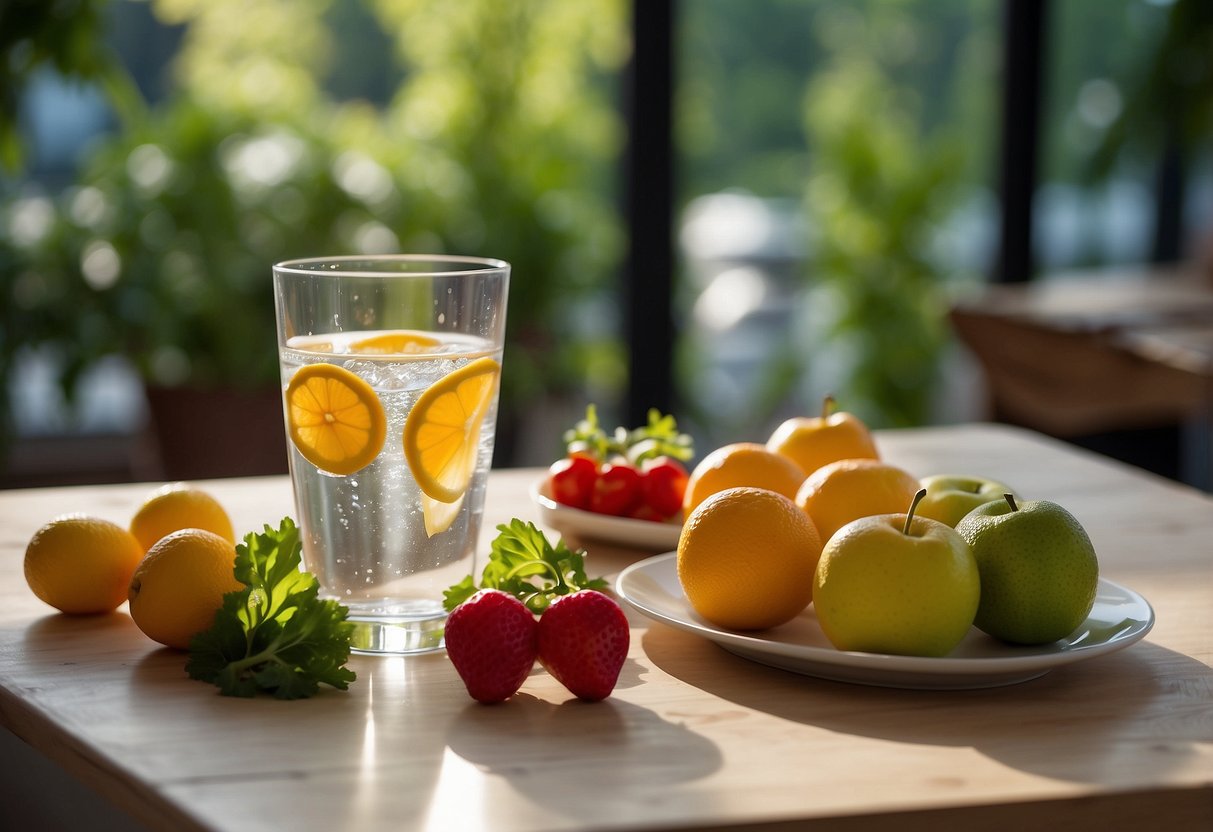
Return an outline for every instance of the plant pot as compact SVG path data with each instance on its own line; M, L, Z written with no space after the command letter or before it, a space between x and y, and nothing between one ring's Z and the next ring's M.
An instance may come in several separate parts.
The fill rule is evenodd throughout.
M165 480L184 480L282 474L288 470L281 392L277 386L250 389L228 388L172 388L148 386L145 390L149 408L153 444L159 457L161 478Z

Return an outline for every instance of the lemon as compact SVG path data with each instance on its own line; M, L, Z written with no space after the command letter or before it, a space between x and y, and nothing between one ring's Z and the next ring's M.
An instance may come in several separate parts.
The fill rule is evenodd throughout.
M403 452L422 493L441 503L455 503L467 490L478 456L481 425L492 403L500 372L500 364L492 358L482 357L446 375L423 392L410 412L403 431Z
M183 483L172 483L159 488L149 496L131 520L130 530L145 552L163 537L172 532L187 528L197 528L210 531L233 543L236 539L229 515L214 497L202 490Z
M710 496L690 514L680 534L676 558L678 578L689 603L697 613L718 626L741 630L758 630L776 626L795 618L812 600L813 578L823 545L811 520L787 496L765 489L741 487L718 492Z
M156 543L139 564L130 580L128 597L131 616L137 626L150 638L169 647L187 649L192 636L211 627L215 613L222 605L224 594L244 588L234 575L235 547L230 541L206 530L186 529L169 534Z
M429 352L441 343L437 338L425 333L407 330L398 330L367 337L350 343L349 350L353 353L371 355L398 355L419 354Z
M286 391L287 430L292 442L304 458L321 470L339 476L352 474L369 464L382 450L386 434L386 417L377 395L366 381L343 367L321 363L301 367L290 379Z
M63 612L73 614L91 614L109 612L117 608L126 598L126 588L144 550L130 532L107 520L75 514L56 518L36 531L25 550L24 571L28 585L38 598Z

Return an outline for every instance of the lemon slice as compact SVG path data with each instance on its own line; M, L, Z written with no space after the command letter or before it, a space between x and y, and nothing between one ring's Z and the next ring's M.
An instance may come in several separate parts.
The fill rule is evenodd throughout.
M500 372L500 364L491 358L482 357L448 374L423 392L407 418L403 432L404 453L416 481L424 494L442 503L453 503L466 493L478 455L480 426L493 399Z
M452 502L441 502L422 493L421 499L422 503L424 525L428 538L448 530L454 522L463 503L463 496Z
M438 339L425 333L415 331L401 330L399 331L387 332L352 342L349 346L350 352L359 354L388 355L418 354L428 352L441 343Z
M379 454L385 440L386 420L382 405L371 386L355 374L339 366L320 363L302 367L292 376L286 390L288 432L292 441L304 458L323 471L337 475L349 475L366 466Z

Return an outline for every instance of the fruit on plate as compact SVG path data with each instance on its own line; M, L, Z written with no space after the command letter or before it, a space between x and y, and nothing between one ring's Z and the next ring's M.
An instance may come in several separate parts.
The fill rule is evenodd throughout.
M923 478L919 483L927 491L916 512L920 516L934 519L954 527L973 509L985 503L1002 499L1005 493L1014 493L1007 485L995 480L973 476L950 474L942 474Z
M151 548L135 570L129 585L128 599L131 618L143 633L156 642L178 649L188 649L193 636L210 628L226 594L244 589L244 585L235 578L236 549L234 544L214 533L198 529L184 529L163 537Z
M691 438L678 432L674 417L650 409L647 425L629 431L621 426L608 434L599 423L595 406L589 405L585 419L565 433L566 457L551 464L548 473L548 492L558 504L602 514L663 522L679 520L688 474L682 463L693 455Z
M824 397L820 417L793 417L783 422L773 433L767 443L767 448L796 462L807 476L824 465L838 460L850 458L880 459L876 445L867 426L853 414L836 410L836 402L831 394Z
M913 502L906 513L864 517L844 525L825 545L814 577L814 605L817 618L828 640L840 650L931 657L945 656L957 646L972 626L982 592L977 564L968 544L953 528L934 520L916 516Z
M1070 634L1083 623L1094 603L1099 573L1096 552L1086 532L1077 519L1059 504L1043 500L1017 502L1012 495L1003 500L987 503L974 509L958 524L957 531L970 544L981 574L981 601L974 624L993 637L1012 643L1030 645L1049 643Z
M541 616L538 625L538 659L545 669L572 693L583 700L596 701L606 698L614 689L629 649L630 631L626 617L618 603L608 596L595 590L581 590L554 600Z
M683 509L687 516L711 495L730 488L749 487L767 489L793 499L805 477L799 466L787 458L771 451L761 444L749 442L737 442L720 447L705 456L693 469L686 487Z
M129 582L144 553L136 538L126 529L104 519L76 514L58 517L37 530L28 544L24 558L24 574L29 587L39 599L62 612L70 614L97 614L113 611L126 599Z
M448 618L445 628L445 642L446 652L472 698L486 705L501 702L516 694L531 671L538 656L538 627L534 616L522 602L509 593L496 589L482 589L455 608Z
M886 462L870 459L845 459L830 463L820 468L807 478L795 496L796 502L813 520L820 534L825 541L846 524L862 517L905 512L921 486L916 478L904 470Z
M822 547L821 539L811 520L787 496L770 490L740 486L712 494L689 515L680 534L676 558L678 579L691 607L705 619L718 626L739 630L762 630L793 620L812 600L812 581Z

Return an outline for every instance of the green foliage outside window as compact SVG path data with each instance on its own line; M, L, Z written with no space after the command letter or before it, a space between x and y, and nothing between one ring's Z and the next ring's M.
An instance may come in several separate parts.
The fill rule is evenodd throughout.
M609 185L623 136L610 82L627 57L623 0L425 3L408 0L365 0L364 12L380 26L403 81L382 107L363 100L333 100L324 86L334 68L356 61L362 44L336 44L324 20L332 0L153 0L152 9L163 22L185 27L181 48L173 64L175 91L165 102L128 121L91 156L73 187L52 199L12 194L0 207L0 229L23 227L25 234L0 233L0 264L7 274L0 366L5 378L22 347L49 345L62 359L66 387L102 354L121 353L155 384L254 386L276 381L270 264L293 257L397 251L444 251L504 258L513 264L502 420L528 400L576 385L587 361L618 362L617 349L588 341L575 329L569 309L603 289L620 256L620 229ZM47 27L75 25L48 17Z

